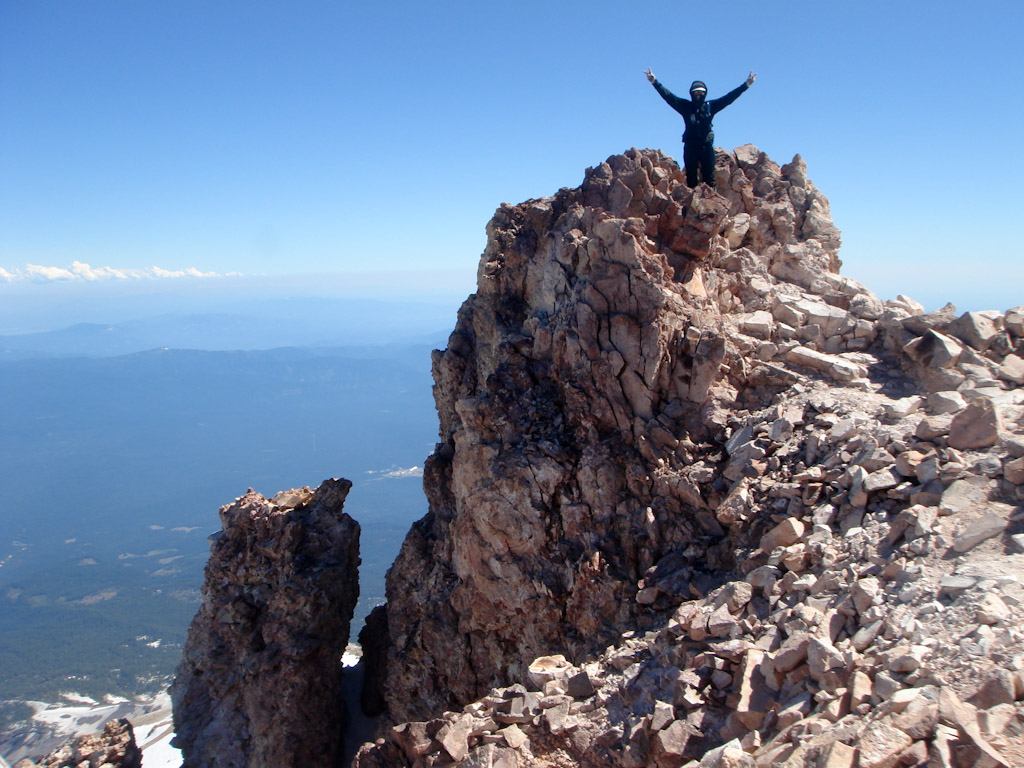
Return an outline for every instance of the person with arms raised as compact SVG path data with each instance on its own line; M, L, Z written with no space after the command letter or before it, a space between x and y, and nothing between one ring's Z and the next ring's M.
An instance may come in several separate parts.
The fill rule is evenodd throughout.
M751 71L744 83L718 99L706 100L707 88L704 82L699 80L693 82L689 88L690 100L678 97L662 85L649 67L644 74L665 101L683 117L686 125L682 139L684 146L684 162L688 187L695 187L701 180L713 188L715 184L714 175L715 156L714 151L714 134L712 128L713 116L734 102L756 80L756 74Z

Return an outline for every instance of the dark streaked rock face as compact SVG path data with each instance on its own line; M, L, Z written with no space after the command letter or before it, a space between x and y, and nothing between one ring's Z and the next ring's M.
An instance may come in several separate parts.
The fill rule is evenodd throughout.
M223 530L215 537L205 575L202 606L190 627L183 658L171 690L174 708L175 743L183 752L185 766L236 768L332 766L340 761L344 723L340 659L348 641L349 626L358 595L359 525L341 510L352 483L334 478L313 491L306 488L283 492L268 500L252 490L219 511Z

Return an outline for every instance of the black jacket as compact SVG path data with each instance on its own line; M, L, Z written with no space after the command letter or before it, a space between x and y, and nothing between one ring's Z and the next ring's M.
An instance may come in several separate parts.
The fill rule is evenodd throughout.
M749 86L745 83L720 98L709 100L705 99L699 106L693 101L676 96L655 79L652 84L664 100L684 118L685 126L683 141L688 144L700 144L713 142L712 119L720 111L734 102Z

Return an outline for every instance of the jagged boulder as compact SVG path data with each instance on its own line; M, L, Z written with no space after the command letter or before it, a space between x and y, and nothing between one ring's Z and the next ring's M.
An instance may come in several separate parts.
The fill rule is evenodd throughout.
M341 510L352 483L342 479L325 480L315 491L305 488L282 492L268 500L252 490L219 511L223 530L215 535L205 573L202 605L190 627L182 659L171 689L177 745L182 751L186 768L303 768L338 764L344 723L340 659L348 641L350 620L358 597L359 525Z

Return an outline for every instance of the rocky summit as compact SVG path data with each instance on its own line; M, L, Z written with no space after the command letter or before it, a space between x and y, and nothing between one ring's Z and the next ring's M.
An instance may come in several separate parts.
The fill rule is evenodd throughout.
M446 349L432 359L440 436L423 474L430 512L412 527L387 578L387 600L363 629L364 706L380 716L378 738L361 746L353 765L480 768L591 766L852 768L1024 766L1024 308L959 314L951 305L930 313L906 295L885 302L839 272L840 234L799 156L781 167L752 145L717 154L716 187L688 188L678 164L658 151L630 150L588 170L581 186L496 211L478 273L478 291L463 304ZM227 508L175 690L176 722L187 765L335 766L338 692L325 686L345 643L334 615L354 589L353 550L318 545L317 518L334 520L344 493L330 483L271 502L251 493ZM292 576L299 563L316 577Z
M952 306L930 313L906 296L885 302L839 272L840 233L799 157L781 167L751 145L718 156L716 188L688 188L677 164L659 152L632 150L589 170L580 187L499 210L490 224L475 294L465 301L446 350L434 354L434 375L441 439L424 472L431 512L413 526L388 577L387 604L375 620L376 665L368 675L392 725L357 756L356 766L771 766L1024 765L1024 518L1018 506L1024 494L1024 309L958 315Z

